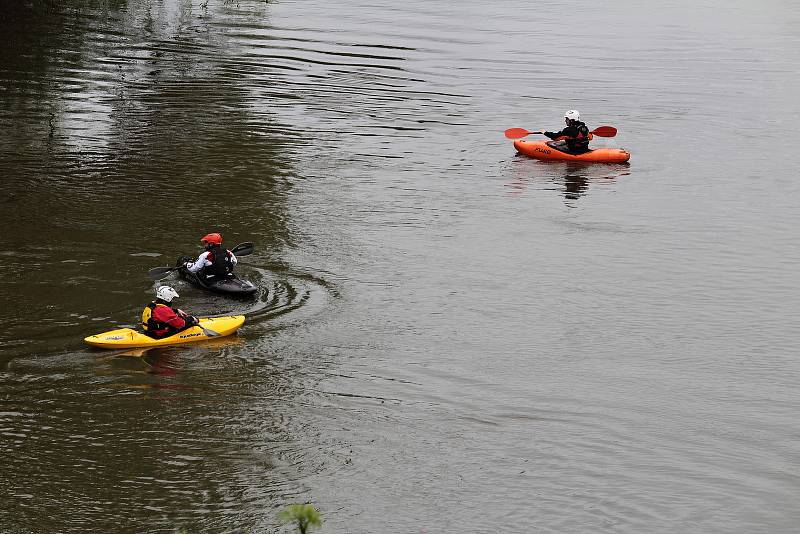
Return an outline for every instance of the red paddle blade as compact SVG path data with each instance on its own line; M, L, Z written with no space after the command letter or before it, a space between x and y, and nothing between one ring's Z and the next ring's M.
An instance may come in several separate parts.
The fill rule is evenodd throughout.
M522 128L511 128L506 130L505 130L504 134L506 138L513 139L518 139L526 136L532 133Z
M617 134L617 129L613 127L609 126L599 126L598 128L594 129L591 133L597 136L602 137L613 137Z

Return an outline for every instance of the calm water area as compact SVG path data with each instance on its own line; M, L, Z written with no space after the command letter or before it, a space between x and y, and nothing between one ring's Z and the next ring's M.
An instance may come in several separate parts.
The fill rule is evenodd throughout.
M286 504L312 502L323 514L321 533L800 533L800 276L800 193L796 141L800 135L800 3L786 1L528 2L175 0L43 2L0 2L0 296L0 533L281 532L277 514ZM197 315L246 314L238 337L134 352L91 349L83 337L137 322L156 285L146 271L200 251L198 239L219 230L229 246L252 240L257 251L241 260L237 273L259 285L258 298L246 301L208 294L172 276L180 307ZM594 138L594 146L623 147L632 153L630 165L543 163L515 153L505 128L560 130L564 112L575 107L590 128L609 124L620 130L615 138Z

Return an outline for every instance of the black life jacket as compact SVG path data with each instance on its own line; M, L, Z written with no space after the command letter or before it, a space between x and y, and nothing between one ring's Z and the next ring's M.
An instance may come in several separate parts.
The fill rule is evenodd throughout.
M587 150L591 138L592 136L584 122L576 121L570 126L577 130L575 137L567 139L567 146L572 150Z
M224 277L233 272L233 264L231 260L231 253L225 249L220 245L213 245L208 249L209 253L207 260L211 262L211 265L207 266L203 269L203 274L209 276Z
M576 136L577 140L588 142L590 138L590 133L587 126L582 122L578 122L575 126L578 132Z

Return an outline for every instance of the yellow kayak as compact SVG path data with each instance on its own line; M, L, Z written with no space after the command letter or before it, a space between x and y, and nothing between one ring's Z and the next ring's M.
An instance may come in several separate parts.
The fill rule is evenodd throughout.
M117 349L160 346L180 344L218 338L232 334L244 323L245 317L241 315L219 317L199 318L199 325L191 327L171 336L159 339L152 338L138 331L128 328L119 329L97 334L84 338L85 342L92 346L111 349Z

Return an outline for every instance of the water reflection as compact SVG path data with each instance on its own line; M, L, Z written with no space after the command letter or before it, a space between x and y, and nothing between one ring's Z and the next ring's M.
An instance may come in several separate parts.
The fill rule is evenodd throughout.
M189 344L164 347L135 348L113 353L114 357L122 357L143 358L152 366L157 360L174 360L175 354L186 351L218 350L228 347L234 347L243 345L244 340L236 334L219 338L214 338L200 341Z
M555 162L534 160L525 156L517 155L511 168L512 180L505 183L509 196L518 196L522 194L531 186L544 190L556 190L563 196L565 204L570 207L577 207L577 201L588 193L592 183L601 186L613 183L617 178L631 174L629 163L619 164L590 164L571 162Z
M177 375L179 366L178 357L179 348L174 347L166 348L131 349L108 356L100 356L100 361L106 362L113 372L124 370L130 375L141 374L157 375L167 377L173 377ZM156 387L156 384L147 384L146 387ZM127 387L137 387L128 384Z
M585 193L588 188L589 181L585 173L580 172L580 169L570 170L563 177L565 186L564 191L565 199L576 200Z

